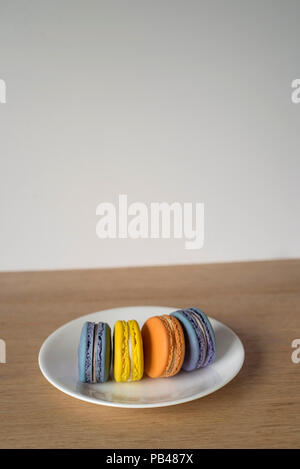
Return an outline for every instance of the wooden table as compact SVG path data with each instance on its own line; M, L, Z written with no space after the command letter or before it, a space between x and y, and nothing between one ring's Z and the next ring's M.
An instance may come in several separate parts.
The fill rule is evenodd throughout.
M0 337L7 342L7 364L0 364L0 448L20 448L206 448L269 447L273 448L300 447L300 365L292 362L292 340L300 337L300 260L118 269L13 273L0 273ZM40 346L50 333L65 322L87 313L113 307L140 304L157 304L183 307L198 305L209 314L233 328L243 341L246 352L245 364L239 375L229 384L215 393L195 401L171 407L148 409L120 409L93 405L67 396L49 384L39 370L37 359Z

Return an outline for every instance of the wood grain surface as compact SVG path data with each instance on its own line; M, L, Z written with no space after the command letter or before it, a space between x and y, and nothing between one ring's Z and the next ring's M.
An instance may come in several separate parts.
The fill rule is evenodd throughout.
M292 362L292 340L300 337L300 260L140 268L14 273L0 273L0 337L7 342L7 364L0 364L0 448L7 448L263 448L300 448L300 365ZM185 307L198 305L211 316L227 324L239 335L244 344L246 353L245 363L239 375L225 387L210 395L192 402L170 407L149 409L120 409L94 405L67 396L49 384L40 372L37 359L40 346L47 336L64 323L82 315L102 309L139 304Z

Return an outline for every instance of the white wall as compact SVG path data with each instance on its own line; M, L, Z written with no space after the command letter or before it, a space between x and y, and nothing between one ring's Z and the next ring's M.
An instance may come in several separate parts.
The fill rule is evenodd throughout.
M17 270L183 263L300 257L299 179L300 106L291 103L291 81L300 76L299 48L300 40L300 3L296 1L137 1L1 1L0 28L0 76L7 84L7 103L0 105L0 270ZM205 202L205 246L199 251L185 250L183 240L99 240L96 236L96 206L103 201L116 202L119 193L128 194L129 201Z

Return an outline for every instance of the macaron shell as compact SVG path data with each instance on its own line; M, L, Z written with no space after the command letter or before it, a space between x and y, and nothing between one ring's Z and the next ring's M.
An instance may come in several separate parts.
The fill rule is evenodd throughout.
M208 318L204 312L197 308L191 308L191 309L194 313L198 314L198 316L202 322L204 329L206 333L207 343L208 348L207 349L207 353L206 358L202 366L205 367L210 365L215 360L216 354L216 343L214 331L212 326Z
M116 321L114 329L114 377L117 382L126 382L130 377L130 361L128 343L129 333L128 326L126 321Z
M109 325L105 323L99 323L98 326L97 342L96 361L96 378L97 382L101 382L102 383L107 381L109 377L110 370L111 356L111 331Z
M79 380L84 383L85 382L92 383L92 370L93 352L94 330L94 323L90 322L84 322L81 332L80 341L78 349L78 368Z
M168 364L170 361L169 351L170 347L170 342L169 333L164 322L163 322L159 316L155 316L148 319L144 324L142 328L142 336L144 352L144 369L146 374L150 377L154 378L161 377L165 375Z
M197 365L199 358L200 350L199 341L196 334L195 329L192 324L190 320L184 314L182 310L172 312L171 316L173 316L179 320L182 326L184 336L185 344L185 354L183 362L182 367L185 371L191 371L195 369Z
M185 341L182 327L179 321L176 317L169 315L163 315L162 319L164 318L171 323L170 331L172 335L170 339L171 346L169 350L169 359L171 364L171 368L168 364L168 368L165 374L166 377L170 377L176 375L180 370L182 366L185 354Z
M139 380L143 377L144 369L144 362L143 345L141 333L138 323L134 320L129 320L128 325L130 333L131 346L132 350L132 356L131 371L132 369L131 378L133 382Z
M195 313L192 309L187 309L182 311L183 315L189 320L193 328L197 338L199 347L199 354L196 366L197 369L203 367L207 354L207 334L205 330L205 326L199 315Z

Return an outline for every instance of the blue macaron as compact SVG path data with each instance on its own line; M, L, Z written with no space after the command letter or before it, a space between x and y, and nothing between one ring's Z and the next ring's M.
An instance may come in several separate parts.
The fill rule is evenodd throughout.
M189 308L187 309L175 311L172 315L176 317L180 322L183 329L185 340L185 357L182 368L186 371L192 371L192 370L205 367L211 364L215 360L216 354L216 342L213 328L208 318L203 311L197 308Z
M78 351L78 368L79 380L84 383L102 383L107 381L109 377L111 360L111 331L108 324L101 322L97 323L89 322L85 322L82 327Z

